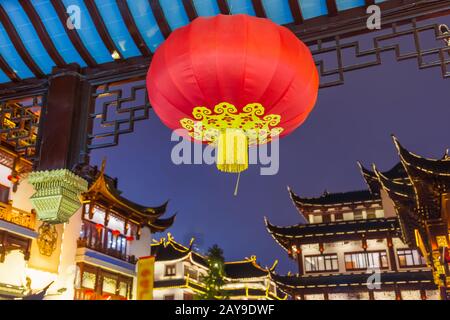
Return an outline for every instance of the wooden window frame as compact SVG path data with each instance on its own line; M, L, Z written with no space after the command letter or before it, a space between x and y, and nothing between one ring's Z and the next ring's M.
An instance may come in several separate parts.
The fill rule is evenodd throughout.
M420 253L417 249L404 248L402 249L400 248L396 250L398 264L400 268L415 268L419 267L419 268L427 266L424 260L424 259ZM400 258L400 256L406 256L406 254L402 254L398 253L401 251L409 251L413 261L415 260L413 255L413 251L416 251L421 263L420 264L406 265L402 265Z
M339 263L338 254L336 253L332 254L326 254L312 255L308 255L304 256L305 269L305 273L311 273L309 274L317 273L321 273L334 272L339 271ZM327 269L321 270L313 270L307 271L307 265L312 265L309 263L307 263L307 259L310 258L320 258L320 257L324 258L324 266L326 267L326 263L325 257L332 257L330 256L334 256L337 264L337 268L335 269L325 270ZM332 259L331 262L332 265L334 260L334 259Z
M176 264L167 264L166 266L165 264L164 276L167 277L172 277L177 275ZM168 272L169 269L173 269L173 274Z
M368 264L369 266L368 259L368 255L370 254L379 253L379 261L380 265L379 269L381 270L385 270L389 269L389 262L388 255L386 250L375 250L373 251L366 251L348 252L344 253L344 260L345 270L348 271L362 271L367 270L369 269ZM359 255L361 254L365 256L366 263L366 267L362 268L348 268L347 265L347 261L346 257L350 255ZM387 266L383 266L382 263L382 256L384 256L386 260L387 264Z

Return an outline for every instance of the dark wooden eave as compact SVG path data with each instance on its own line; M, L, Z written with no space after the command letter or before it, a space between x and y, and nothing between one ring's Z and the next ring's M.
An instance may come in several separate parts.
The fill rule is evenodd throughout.
M372 194L379 195L380 191L380 187L379 180L376 173L370 170L365 167L359 162L357 162L361 173ZM401 180L409 181L409 178L401 162L400 162L389 170L381 173L383 176L390 180L402 181Z
M66 31L69 38L80 55L89 67L93 67L97 65L95 60L84 45L80 37L75 29L65 28ZM69 18L70 18L62 1L58 0L50 0L50 1L54 8L63 26L65 26Z
M289 0L289 2L290 10L294 19L294 23L296 24L300 24L304 22L303 16L300 5L298 0Z
M444 155L444 158L440 159L430 159L419 156L409 151L401 145L398 139L393 135L393 140L396 147L401 160L407 172L409 173L406 167L413 167L427 175L432 175L446 177L450 177L450 158Z
M221 14L223 14L227 15L231 14L229 6L227 0L217 0L218 6Z
M378 196L373 195L367 190L354 191L339 193L331 193L325 192L322 196L318 197L308 198L303 198L297 195L289 188L290 195L295 203L299 208L329 206L329 207L338 206L368 202L375 202L380 200Z
M292 295L306 293L323 293L325 289L328 293L351 292L357 290L367 291L367 273L339 274L312 276L284 275L279 275L272 272L271 277L282 290ZM403 288L435 290L436 287L433 281L433 276L431 271L427 270L413 270L409 271L387 271L381 272L380 277L382 288L391 290L398 286Z
M110 35L94 0L84 0L85 3L90 15L99 34L103 42L111 55L115 54L119 54L120 60L124 58L120 50L118 49Z
M198 16L196 9L194 5L193 0L182 0L184 8L190 21L191 21L195 20Z
M166 39L168 38L172 30L171 29L166 18L162 8L160 4L159 0L148 0L152 10L157 23L162 34Z
M328 11L328 16L333 17L337 15L338 13L337 5L335 0L326 0L326 3Z
M65 65L66 63L54 45L46 29L34 7L29 0L19 0L20 4L27 15L36 31L41 41L44 45L48 53L57 66L61 67Z
M321 242L326 242L345 241L367 239L376 239L383 238L387 236L399 236L401 231L398 222L398 218L388 218L366 219L314 224L300 224L284 227L277 226L270 223L266 217L265 222L267 230L280 245L288 251L293 244L315 244Z
M22 59L31 71L36 77L41 78L45 76L44 72L40 68L35 62L24 45L19 35L15 29L8 15L0 3L0 21L3 25L10 39L18 53Z
M11 81L16 82L17 82L21 80L19 76L15 73L13 69L10 68L9 63L8 65L1 54L0 56L0 69L8 76Z
M252 3L255 13L256 16L262 18L266 18L267 16L263 5L262 0L252 0Z
M139 31L137 26L133 18L129 8L126 0L116 0L119 9L122 17L133 40L143 56L146 57L151 57L152 53L146 44L146 43Z

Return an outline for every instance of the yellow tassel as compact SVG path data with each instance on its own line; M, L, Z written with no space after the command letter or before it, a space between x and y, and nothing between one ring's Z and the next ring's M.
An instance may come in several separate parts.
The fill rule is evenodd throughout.
M217 167L220 171L232 173L238 173L248 169L248 139L243 130L237 129L225 129L219 134L217 149Z

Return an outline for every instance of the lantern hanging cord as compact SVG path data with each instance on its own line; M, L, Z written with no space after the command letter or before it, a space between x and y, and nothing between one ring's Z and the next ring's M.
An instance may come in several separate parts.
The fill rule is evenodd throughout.
M235 187L234 196L237 196L238 192L239 185L240 181L240 178L241 172L239 172L237 178L236 184Z

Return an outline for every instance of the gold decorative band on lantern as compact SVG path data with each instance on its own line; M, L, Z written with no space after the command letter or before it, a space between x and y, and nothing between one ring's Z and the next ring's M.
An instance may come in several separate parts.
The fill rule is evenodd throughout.
M242 129L225 129L220 132L217 142L217 147L216 154L217 160L216 162L218 170L231 173L238 173L244 171L248 168L248 138Z
M270 142L274 136L278 136L284 129L280 127L275 127L281 122L281 116L274 114L265 115L265 109L260 103L251 103L243 107L241 112L233 105L227 102L223 102L216 105L213 110L202 106L193 108L192 118L184 118L179 121L182 128L187 130L189 135L195 140L217 145L217 166L219 170L226 172L240 172L248 169L248 147L252 145L262 144Z

